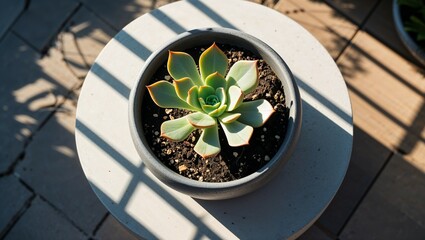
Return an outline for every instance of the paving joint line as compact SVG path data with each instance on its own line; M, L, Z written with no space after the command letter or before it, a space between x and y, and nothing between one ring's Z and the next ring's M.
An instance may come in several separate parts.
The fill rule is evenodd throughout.
M46 198L40 194L38 194L36 195L40 197L41 201L42 200L55 210L58 214L66 220L74 227L84 235L84 236L89 237L89 234L88 234L83 230L71 219L63 212L52 203Z
M353 40L357 35L360 31L364 30L364 28L369 19L375 11L381 2L383 0L378 0L367 15L366 16L358 25L348 17L348 16L337 9L328 4L332 8L343 16L357 26L357 28L355 32L343 48L335 59L335 61L336 63L339 59L352 43Z
M358 201L356 205L351 212L349 216L342 226L340 230L338 231L337 236L339 236L343 231L348 224L351 219L356 212L357 210L363 202L366 197L369 193L374 185L385 169L396 152L391 152L388 157L375 176L372 181L369 185L366 190L362 195L360 200Z
M41 59L43 56L38 48L28 41L17 32L12 29L10 29L10 33L14 35L19 39L25 43L26 45L39 54L40 54L39 58Z
M83 3L81 3L84 8L85 8L95 16L101 21L109 27L113 29L114 31L118 32L121 30L114 27L114 26L107 21L101 16L97 14L94 10L85 4Z
M26 11L27 10L31 0L25 0L24 6L23 9L13 21L6 30L3 35L3 36L0 37L0 43L3 40L8 33L12 33L13 32L12 28L15 24Z
M51 111L41 122L33 132L27 138L24 143L23 149L16 159L13 161L9 168L5 172L0 174L0 177L2 177L10 175L14 173L17 166L17 165L25 159L27 147L30 145L33 140L34 137L45 125L60 109L67 100L71 100L70 98L74 92L76 90L80 89L82 86L82 82L75 84L75 86L71 87L69 91L64 94L64 100L61 102L59 104L56 97L56 101L55 105Z
M81 7L83 3L79 2L78 1L77 5L65 19L61 24L58 29L48 41L46 45L41 49L41 54L43 58L47 53L48 55L48 50L54 45L54 41L55 41L60 33L61 33L68 23L75 15Z
M7 235L13 228L19 220L26 212L30 207L32 205L32 201L36 198L36 194L33 192L32 191L32 196L26 200L26 201L19 211L16 213L6 226L5 230L2 232L0 232L0 239L2 239L7 236ZM18 179L20 180L19 177Z
M338 237L327 228L324 226L318 221L317 220L314 224L316 227L320 229L323 233L327 235L327 237L328 237L334 240L338 239Z
M100 228L104 223L109 215L109 211L108 210L99 222L95 227L92 233L92 236L95 236Z

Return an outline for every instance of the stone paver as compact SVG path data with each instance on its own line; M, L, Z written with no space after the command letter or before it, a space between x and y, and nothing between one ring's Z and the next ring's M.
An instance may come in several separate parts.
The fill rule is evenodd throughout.
M119 30L136 18L140 16L145 13L149 12L154 9L168 3L174 2L177 0L119 0L115 1L93 0L82 0L85 6L92 10L106 22L112 26L117 30Z
M87 239L78 229L73 226L54 209L41 199L38 197L33 200L30 207L14 226L8 234L6 235L5 240L14 240L27 239L36 240L55 239L70 240Z
M354 127L354 137L353 150L349 167L344 181L335 197L327 209L319 219L318 222L332 233L338 235L345 223L346 223L358 204L373 182L375 177L390 156L391 151L376 140L372 138L358 127Z
M425 98L425 78L417 68L365 32L361 31L356 35L351 44L338 61L339 66L343 74L350 92L354 115L356 125L373 138L377 139L380 143L391 149L397 149L408 154L412 151L417 141L411 141L411 135L423 141L425 137Z
M43 128L33 139L28 147L26 156L18 166L16 170L20 177L34 189L38 193L44 197L56 207L65 214L80 228L88 234L92 233L107 211L96 197L89 185L80 166L75 146L74 132L75 122L75 105L70 101L66 101L65 103L46 124Z
M423 239L425 235L425 165L425 159L423 158L419 161L414 161L397 154L395 154L370 191L342 233L340 238L343 240L348 239Z
M0 215L0 239L7 230L9 226L13 221L19 217L19 216L24 210L27 203L31 198L33 194L23 186L15 176L11 175L0 178L0 204L1 208Z
M13 23L18 17L21 12L23 11L25 4L25 0L4 0L0 2L0 40L2 37Z
M112 29L111 27L102 21L93 13L83 6L82 6L72 18L66 27L66 31L62 31L59 35L57 45L64 55L64 59L67 63L69 67L75 75L81 78L85 77L89 69L97 56L110 39L115 35L117 31Z
M70 0L57 1L43 0L31 0L27 9L14 25L12 29L39 51L43 51L47 50L49 43L55 38L61 27L78 6L78 1Z
M343 17L333 9L323 2L306 0L281 0L275 7L275 9L290 17L305 28L321 42L321 43L328 51L334 59L339 55L348 42L356 32L357 27Z
M71 89L79 84L78 79L73 76L62 60L62 55L55 49L51 49L48 56L41 59L39 54L23 42L13 34L9 33L0 43L0 74L1 78L0 93L0 174L6 172L23 151L26 140L40 125L50 113L53 107L63 101L63 97Z
M314 1L323 1L339 11L344 14L344 17L346 17L357 24L357 25L360 24L365 21L367 16L370 14L374 7L380 0L311 0ZM391 0L382 0L385 1L390 1L391 3Z
M134 236L131 232L117 221L113 216L109 215L96 234L95 238L101 240L111 240L120 239L133 240L137 240L138 238Z
M308 229L304 234L297 239L300 240L331 240L335 238L329 236L318 227L315 225L314 225Z

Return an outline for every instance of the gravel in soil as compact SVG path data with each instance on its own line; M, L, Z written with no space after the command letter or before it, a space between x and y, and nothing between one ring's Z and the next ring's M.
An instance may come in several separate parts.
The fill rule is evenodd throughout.
M169 168L179 174L198 181L213 182L224 182L239 179L258 171L276 154L285 136L288 119L288 108L285 103L285 95L280 81L267 63L254 54L245 49L238 47L216 43L227 55L229 62L229 68L238 60L258 60L259 74L260 81L258 87L251 93L244 96L244 101L250 101L260 99L265 99L270 102L276 111L262 127L255 128L248 145L239 147L229 147L223 130L219 129L221 152L215 157L204 159L197 154L193 149L200 134L200 130L196 130L190 134L186 140L179 142L174 142L159 136L162 122L187 115L190 111L179 109L166 109L156 106L147 93L143 99L143 113L142 120L146 139L155 155ZM172 80L168 73L165 63L159 68L150 83L165 79L171 82ZM197 61L202 52L209 46L203 46L185 50Z

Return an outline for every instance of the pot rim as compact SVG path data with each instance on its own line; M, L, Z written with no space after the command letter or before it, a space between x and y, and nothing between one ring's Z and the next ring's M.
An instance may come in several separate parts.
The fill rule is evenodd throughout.
M150 55L150 56L145 62L140 74L134 84L129 99L129 122L131 135L137 151L145 164L155 176L168 185L168 180L157 175L156 171L162 171L162 174L179 184L188 186L192 188L225 189L231 189L237 186L244 185L255 181L275 166L281 165L282 161L286 162L293 151L297 142L300 133L301 125L301 99L296 82L289 68L280 56L275 51L262 41L246 33L237 30L226 28L200 28L190 30L182 33L166 43ZM275 61L273 64L281 66L282 71L279 77L283 84L287 83L287 88L285 88L285 97L292 99L289 106L288 101L286 104L289 109L289 119L287 129L284 140L278 151L268 163L255 172L242 178L226 182L202 182L185 177L171 170L157 158L150 148L144 135L142 124L137 122L138 116L137 104L142 105L141 101L137 102L136 100L142 98L145 93L145 87L148 83L150 79L143 79L146 71L154 61L156 61L164 51L175 50L175 46L181 41L188 41L201 35L210 33L229 34L232 39L235 38L253 45L258 45L257 49L248 49L258 51L258 49L270 55ZM196 46L190 44L185 49ZM268 62L275 73L271 63ZM155 159L155 161L150 161L150 159ZM259 55L263 58L265 56Z

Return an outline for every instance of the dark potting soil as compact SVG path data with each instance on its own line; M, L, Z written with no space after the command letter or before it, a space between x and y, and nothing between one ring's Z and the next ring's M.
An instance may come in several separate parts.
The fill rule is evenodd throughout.
M251 93L245 96L244 101L250 101L258 99L267 99L276 111L262 127L255 128L248 145L239 147L229 147L224 132L219 128L221 151L216 157L204 159L193 150L202 130L196 130L190 134L186 140L180 142L176 142L160 137L160 125L167 120L179 118L187 115L190 111L178 109L167 109L161 108L154 104L149 94L145 94L143 101L143 113L147 113L142 118L145 136L154 154L170 169L182 175L195 180L209 182L223 182L235 180L244 177L261 169L275 155L283 141L288 121L288 109L285 103L285 97L281 83L268 64L257 56L243 48L221 44L217 44L225 53L229 60L229 68L238 60L258 60L259 74L260 81L258 87ZM172 80L168 73L165 63L159 68L150 83L165 79L171 82ZM197 61L202 52L209 46L202 46L185 50Z

